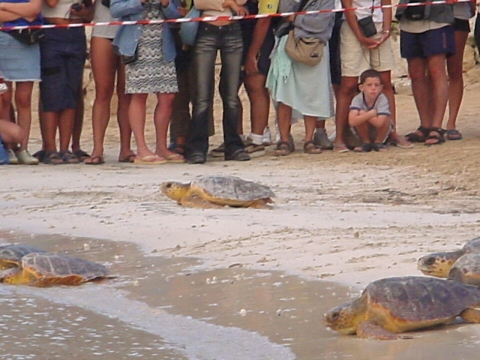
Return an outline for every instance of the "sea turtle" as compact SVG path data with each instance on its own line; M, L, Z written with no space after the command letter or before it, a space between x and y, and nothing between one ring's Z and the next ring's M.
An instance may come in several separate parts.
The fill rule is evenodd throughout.
M450 323L458 316L468 322L480 323L480 311L473 308L480 305L480 288L448 280L425 277L413 277L396 277L380 279L369 284L364 290L361 296L355 300L332 309L324 315L324 322L326 326L343 334L356 334L360 337L367 337L384 340L410 338L399 333Z
M247 181L235 176L201 176L188 183L184 183L169 181L162 184L161 188L164 194L184 206L206 208L216 208L225 206L240 207L267 208L272 208L266 204L273 202L271 198L275 195L269 187L251 181Z
M26 255L33 252L40 253L45 253L45 251L41 249L37 248L33 246L22 245L12 244L5 245L0 245L0 270L9 268L16 267L21 258Z
M461 249L450 252L438 252L429 254L422 257L418 260L417 265L418 270L422 271L424 274L437 277L446 278L453 265L462 255L470 253L480 253L480 236L467 242Z
M473 253L469 253L462 256L455 262L453 266L450 270L448 274L448 279L471 285L480 286L480 254Z
M3 260L6 262L12 264L12 268L0 272L0 282L11 284L25 284L37 286L62 285L76 285L96 279L108 277L108 271L103 265L82 259L68 256L48 253L42 253L32 252L22 257L20 261L16 260Z

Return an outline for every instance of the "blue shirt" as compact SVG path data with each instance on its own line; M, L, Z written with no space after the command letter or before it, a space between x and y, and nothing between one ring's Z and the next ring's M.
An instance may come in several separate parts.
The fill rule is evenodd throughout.
M133 56L135 53L141 33L141 27L144 25L122 25L114 38L113 45L120 55ZM144 5L138 0L111 0L110 10L111 14L115 18L119 18L120 21L134 21L143 20ZM175 46L169 24L164 24L163 31L163 54L166 62L174 61L176 54ZM170 1L169 5L163 9L166 19L179 18L178 5Z

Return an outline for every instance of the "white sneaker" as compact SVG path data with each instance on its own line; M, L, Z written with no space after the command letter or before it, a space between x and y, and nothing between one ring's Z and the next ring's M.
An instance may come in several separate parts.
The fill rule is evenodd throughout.
M270 146L272 143L271 131L270 130L268 126L264 129L262 145L266 146Z
M14 165L19 164L19 161L15 153L12 149L8 149L7 151L9 158L9 163Z
M2 82L0 82L0 94L2 94L8 91L8 87L6 83Z

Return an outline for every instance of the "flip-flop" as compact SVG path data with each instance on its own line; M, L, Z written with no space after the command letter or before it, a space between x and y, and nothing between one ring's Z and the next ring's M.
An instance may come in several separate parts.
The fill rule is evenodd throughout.
M119 158L118 162L123 163L134 163L136 156L135 154L131 154L127 156L120 159L121 158Z
M463 137L461 133L458 130L454 129L449 129L451 130L447 130L446 135L447 140L453 141L454 140L461 140Z
M165 164L167 161L162 157L161 157L154 155L151 155L141 158L137 156L134 161L134 164L141 165L156 165Z
M185 156L183 156L179 154L174 154L172 155L171 155L164 157L167 162L172 163L183 163L186 161L184 157Z
M336 153L345 153L350 151L346 145L344 144L334 144L333 152L334 151Z
M105 163L103 157L99 156L92 156L94 157L90 157L90 162L88 162L84 161L84 164L89 165L100 165Z

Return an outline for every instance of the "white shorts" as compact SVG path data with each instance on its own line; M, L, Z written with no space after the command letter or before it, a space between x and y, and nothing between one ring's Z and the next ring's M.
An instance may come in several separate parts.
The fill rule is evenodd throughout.
M356 77L360 76L362 72L369 69L373 69L382 72L394 69L395 63L391 42L389 37L379 48L371 50L365 47L360 43L348 24L347 21L344 21L341 28L340 37L341 38L340 51L342 70L342 76L351 77ZM377 30L377 34L372 37L374 39L381 38L382 23L375 23Z

